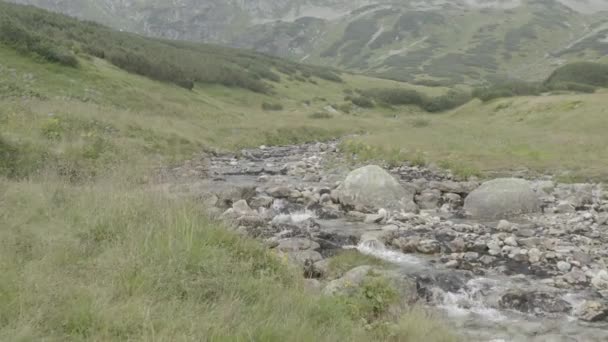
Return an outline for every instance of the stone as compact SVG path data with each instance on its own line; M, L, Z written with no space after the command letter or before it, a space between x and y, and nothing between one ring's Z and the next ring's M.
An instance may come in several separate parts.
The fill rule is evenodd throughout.
M559 261L557 264L557 268L562 272L569 272L571 268L572 267L570 263L563 261Z
M429 239L425 239L427 240L422 240L417 243L416 249L419 253L426 254L435 254L440 252L441 250L441 246L439 242L435 240Z
M324 277L328 275L329 274L330 266L330 259L324 259L314 263L314 267L315 271L319 274L320 277Z
M368 274L374 269L370 266L359 266L347 272L340 278L329 282L323 290L323 294L328 296L337 295L345 295L354 293L357 289L363 282Z
M576 212L576 209L570 202L566 201L560 201L556 206L554 210L554 212L559 214L572 213Z
M513 230L513 224L510 222L506 220L500 220L497 226L497 230L503 232L512 232Z
M463 199L462 198L459 194L453 193L447 193L443 195L443 199L445 203L449 204L452 208L460 207L463 203Z
M457 253L461 253L466 251L466 244L463 238L458 237L460 238L455 238L455 239L448 243L448 245L452 252Z
M240 200L249 201L256 193L256 186L230 186L215 194L218 198L216 205L221 208L226 209L232 207L232 204Z
M370 165L365 167L352 171L346 178L339 188L339 200L342 205L353 208L358 211L369 212L374 212L379 209L383 208L387 210L396 211L414 212L418 210L414 200L414 193L408 190L404 187L391 175L379 166Z
M602 291L608 291L608 271L604 270L599 270L596 274L592 276L591 283L593 287L597 290Z
M479 253L475 252L468 252L464 254L464 259L469 262L476 262L479 257Z
M437 190L424 190L420 195L416 196L416 202L421 210L434 210L438 208L440 204L441 196L441 191Z
M525 180L513 178L503 178L486 182L467 196L464 207L465 211L472 217L482 219L499 219L508 218L515 215L537 213L541 211L539 196L534 192L529 183Z
M451 260L447 262L446 262L444 266L447 268L455 269L456 268L459 266L459 262L456 260Z
M483 255L479 260L481 263L487 266L493 264L496 260L496 258L492 256L488 255Z
M583 321L590 322L596 322L604 320L608 317L608 305L605 303L597 301L586 301L578 307L575 311L575 316Z
M508 236L504 241L505 244L509 246L515 247L519 246L519 245L516 238L513 236Z
M571 305L566 301L558 297L557 294L545 292L525 292L517 290L513 290L503 295L499 301L499 306L503 309L511 309L526 313L533 313L537 314L544 313L568 313L571 309Z
M271 196L275 198L288 198L292 195L292 191L289 187L283 186L278 186L280 187L275 187L267 189L266 192Z
M347 211L346 217L348 220L358 222L363 222L366 218L366 214L356 211L349 211L348 213Z
M255 213L249 206L245 200L239 200L233 204L232 208L235 214L238 216L252 215Z
M529 262L533 264L536 263L540 262L541 258L542 258L542 254L540 250L536 248L533 248L528 251L528 256Z
M288 259L294 264L301 266L313 265L317 262L323 259L322 255L318 252L313 250L300 250L302 251L287 252Z
M272 204L274 200L272 197L260 195L261 196L257 196L250 199L250 206L254 208L269 208Z

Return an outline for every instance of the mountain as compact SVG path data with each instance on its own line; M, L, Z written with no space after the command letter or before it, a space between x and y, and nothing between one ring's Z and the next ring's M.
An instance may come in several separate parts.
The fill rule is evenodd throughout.
M608 0L470 0L448 1L330 0L229 0L171 0L15 0L20 3L31 4L82 18L98 21L120 29L156 37L214 43L249 49L314 64L328 65L404 81L438 81L449 84L474 82L499 78L540 79L545 77L557 66L572 60L594 60L608 55L608 22L606 15Z

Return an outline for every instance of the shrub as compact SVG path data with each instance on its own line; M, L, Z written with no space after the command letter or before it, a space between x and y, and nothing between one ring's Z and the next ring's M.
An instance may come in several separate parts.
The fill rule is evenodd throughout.
M353 104L362 108L372 108L375 106L374 102L370 99L364 96L360 96L356 97L351 97L350 100Z
M363 92L365 96L372 98L376 101L390 105L416 105L423 107L427 100L425 96L417 91L408 89L392 88L377 88L373 89L370 89Z
M265 102L263 103L262 104L262 109L266 111L280 111L284 109L283 105L279 103L273 103Z
M520 96L536 96L541 94L545 89L541 84L537 83L514 80L511 80L486 87L478 88L473 91L473 96L480 99L485 102L498 98Z
M422 107L429 112L439 112L459 107L464 104L471 100L471 95L468 93L454 90L450 90L449 92L443 95L428 99Z
M556 69L546 81L545 84L550 85L561 84L566 83L570 84L572 83L598 87L608 87L608 65L604 64L589 62L578 62L576 63L571 63ZM586 88L587 91L590 88Z
M346 114L350 114L353 109L353 107L351 103L345 103L338 105L336 108L340 111Z
M584 93L593 93L596 91L596 87L590 85L578 83L570 82L563 82L562 81L558 82L550 83L548 86L549 89L559 91L559 90L566 91L570 91Z
M431 123L429 119L423 118L416 118L412 120L411 123L413 127L418 128L428 127L430 124Z
M316 113L309 114L308 117L312 119L328 119L332 118L332 115L328 113L324 112L314 112Z

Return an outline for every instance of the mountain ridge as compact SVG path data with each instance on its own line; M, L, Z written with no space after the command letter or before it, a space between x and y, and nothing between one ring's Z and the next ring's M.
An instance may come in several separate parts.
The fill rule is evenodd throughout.
M220 44L249 49L302 62L331 66L403 81L435 81L447 84L474 83L509 78L533 80L543 79L556 67L567 62L605 58L608 53L608 20L597 11L608 11L608 1L545 0L463 1L408 1L396 3L388 0L368 0L346 1L342 0L216 1L174 0L170 2L127 0L90 1L86 0L16 0L16 2L34 5L86 19L98 21L113 27L154 37Z

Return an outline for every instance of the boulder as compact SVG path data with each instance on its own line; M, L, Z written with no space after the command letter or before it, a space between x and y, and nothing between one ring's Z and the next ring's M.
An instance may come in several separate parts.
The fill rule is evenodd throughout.
M416 201L419 206L421 210L432 210L437 209L440 205L441 195L441 191L437 190L424 190L420 195L416 196Z
M597 301L585 301L575 312L576 317L583 321L591 322L595 322L603 320L608 316L608 306L604 303Z
M414 212L418 210L414 200L414 192L409 190L404 187L391 175L379 166L371 165L353 171L349 174L339 188L339 202L345 206L352 207L359 211L369 212L373 213L382 208L389 210L398 211Z
M508 218L514 215L526 214L540 212L541 210L539 197L533 190L529 183L525 180L512 178L505 178L503 179L496 179L485 183L466 197L464 207L465 211L472 217L482 219L499 219Z
M571 305L556 294L545 292L531 292L511 291L502 296L499 302L499 306L504 309L511 309L526 313L568 313L571 309Z

